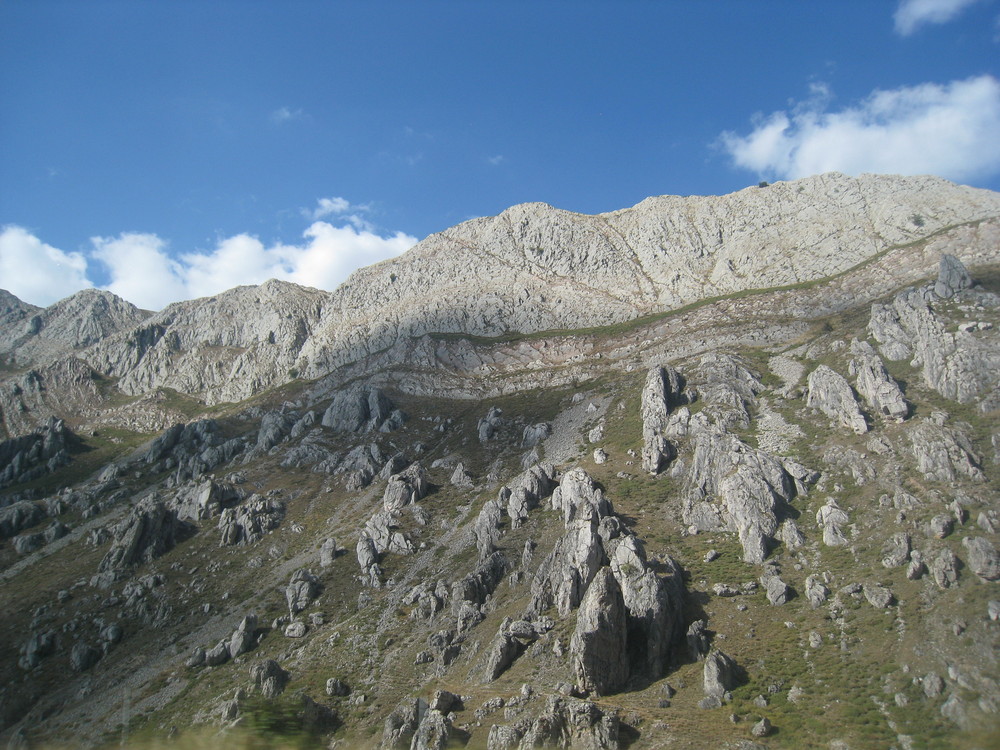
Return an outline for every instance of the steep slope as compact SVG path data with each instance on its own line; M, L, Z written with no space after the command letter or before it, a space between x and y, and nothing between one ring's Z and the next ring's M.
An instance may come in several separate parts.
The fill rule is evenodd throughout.
M102 300L91 310L63 305L40 315L39 319L75 320L78 331L52 324L9 344L19 366L47 364L55 353L72 353L130 398L168 388L210 404L238 401L298 377L313 379L350 369L352 376L365 376L364 364L425 334L503 335L606 326L668 311L708 298L753 290L808 283L843 272L895 248L1000 215L1000 196L929 177L847 176L832 174L714 197L663 197L647 199L633 208L595 216L579 215L535 203L516 206L494 217L473 220L427 238L404 255L356 272L332 294L276 282L173 305L146 319L88 291L66 301ZM65 390L58 373L79 370L66 364L39 373L43 386L39 399L21 399L22 383L0 380L0 413L8 435L25 434L56 412L43 393ZM979 243L961 256L972 265L989 261L993 251ZM929 274L934 258L921 268L906 266L911 274Z
M987 223L902 250L824 283L715 301L627 328L484 343L472 339L436 341L496 369L482 379L515 383L495 400L417 395L379 383L464 377L416 354L435 339L423 336L407 361L369 361L366 380L294 385L142 441L125 435L114 460L84 479L69 464L47 479L9 488L0 515L0 618L0 733L16 742L142 744L177 733L231 742L378 747L681 747L989 747L1000 733L1000 507L1000 430L995 407L1000 349L1000 263L969 272L946 256L933 276L856 305L848 300L880 275L917 273L934 243L997 239ZM96 453L99 437L83 436Z

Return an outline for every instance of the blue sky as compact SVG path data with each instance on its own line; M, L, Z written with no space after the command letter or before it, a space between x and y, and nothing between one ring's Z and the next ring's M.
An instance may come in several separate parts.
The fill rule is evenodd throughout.
M723 194L757 182L829 171L931 173L996 191L1000 183L1000 0L663 1L407 2L0 0L0 287L43 306L86 286L103 286L148 309L275 276L331 290L355 267L395 255L430 233L528 200L586 213L616 210L657 194Z

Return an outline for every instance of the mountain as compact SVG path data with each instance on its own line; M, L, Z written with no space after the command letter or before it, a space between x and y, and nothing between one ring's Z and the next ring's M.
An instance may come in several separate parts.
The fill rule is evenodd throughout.
M224 730L230 742L387 747L871 747L986 747L1000 737L1000 554L1000 195L931 178L831 174L714 197L657 197L620 211L590 217L529 203L434 234L400 257L358 271L333 293L272 281L146 313L104 292L87 290L42 311L3 292L0 337L0 540L0 593L5 637L0 645L0 731L11 743L201 742Z

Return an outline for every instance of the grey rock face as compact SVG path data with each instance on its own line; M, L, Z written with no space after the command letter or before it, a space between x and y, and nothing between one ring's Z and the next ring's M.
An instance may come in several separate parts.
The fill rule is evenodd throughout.
M218 482L213 479L207 479L202 481L193 481L179 487L170 505L176 510L177 518L198 521L210 519L221 514L225 508L233 506L244 499L244 495L238 488L231 484Z
M588 750L618 750L620 746L620 723L616 712L603 712L594 702L550 695L542 712L522 729L520 724L510 727L510 731L496 732L496 741L510 742L512 737L520 736L519 750L541 747L581 748ZM495 736L491 730L490 737Z
M676 450L665 435L668 429L670 411L684 401L681 392L684 386L684 380L677 371L672 368L655 367L648 371L646 382L641 395L641 415L643 436L642 467L647 473L656 474L676 456Z
M18 307L15 317L3 317L3 333L0 337L0 354L10 354L14 362L23 365L45 362L85 348L118 332L140 324L147 315L130 303L107 291L86 288L44 309L22 303L7 292L3 293L5 299L13 302ZM10 316L10 307L4 305Z
M46 475L69 463L68 440L72 434L61 419L50 417L47 423L32 433L0 442L0 488L19 482L28 482Z
M377 387L348 388L337 392L322 418L321 424L337 432L388 432L399 427L405 420L405 416L395 408L391 400Z
M916 550L911 550L910 555L910 561L907 565L905 573L908 580L917 580L923 576L927 571L923 558L920 552Z
M969 288L973 285L973 281L968 271L958 258L950 254L946 254L941 257L939 268L939 274L934 286L934 293L941 298L950 298L960 291Z
M854 339L851 343L851 350L854 355L850 365L850 374L855 376L857 392L865 399L872 413L880 415L889 420L898 422L906 419L910 409L897 382L890 376L881 360L871 345L865 342Z
M424 714L411 740L410 750L444 750L448 745L451 723L442 711L429 709Z
M240 623L229 640L228 648L230 658L235 658L253 649L256 645L257 616L253 614L248 614Z
M54 653L56 646L56 634L52 631L34 633L22 647L18 665L26 671L32 669L40 664L42 659Z
M993 581L1000 580L1000 556L991 541L984 537L965 537L962 541L963 546L966 550L966 561L970 569L980 578L987 581Z
M707 624L705 620L695 620L689 627L686 633L686 643L689 654L695 661L702 660L709 651L709 642L706 630Z
M908 562L911 548L911 540L909 534L902 532L898 532L888 539L883 550L882 565L887 568L893 568L901 566Z
M383 497L383 506L385 510L390 512L399 510L422 499L426 495L428 488L428 482L426 472L420 462L415 462L402 472L391 476L388 481Z
M265 414L261 419L256 446L257 451L262 453L267 451L284 440L298 419L298 415L294 413L287 413L278 411Z
M223 510L218 523L218 527L221 533L220 546L253 544L262 539L265 534L279 527L285 512L284 504L278 500L253 494L244 504Z
M319 560L321 567L330 567L334 562L336 558L338 549L336 540L332 538L327 538L321 546L320 551Z
M823 543L828 546L842 546L848 543L843 531L849 520L848 516L839 506L832 497L816 514L816 522L823 532Z
M490 500L485 503L478 516L473 528L473 533L475 538L480 559L487 557L495 551L495 544L499 537L501 520L503 516L503 509L499 500Z
M491 682L504 673L525 650L527 645L522 638L509 630L509 617L501 626L495 638L488 648L483 670L483 679L486 683ZM531 640L534 640L533 633Z
M290 674L286 671L274 659L269 659L250 667L249 672L252 681L265 699L274 699L282 693L290 678Z
M450 481L453 486L467 488L471 488L473 485L473 480L471 475L465 468L464 463L460 462L456 466L450 478Z
M115 525L111 531L113 539L112 547L99 564L99 572L109 572L120 571L143 562L148 562L163 554L174 546L179 525L175 512L167 508L163 502L155 499L147 499L138 504L125 520Z
M858 434L862 434L868 431L868 426L859 408L849 384L840 374L825 365L820 365L809 375L807 405L820 410L834 421Z
M506 423L502 416L502 411L495 407L491 407L486 416L478 422L477 429L478 435L480 442L484 443L496 437L500 428Z
M306 609L319 592L319 581L309 570L299 569L293 574L289 583L285 589L285 596L289 611L293 615Z
M196 647L192 652L188 659L185 661L185 665L190 668L199 667L205 665L206 659L206 652L204 648L200 647Z
M985 412L995 407L995 395L1000 384L1000 337L994 334L979 336L959 326L957 333L951 330L949 323L932 303L942 296L952 298L960 291L950 286L966 284L968 275L955 258L947 255L942 259L940 281L924 289L908 289L901 292L887 305L873 305L869 329L887 359L898 360L912 357L911 363L921 369L924 382L945 397L963 403L978 403ZM995 294L983 293L979 296L995 307L998 301Z
M92 668L100 659L102 655L101 651L97 648L87 643L81 641L74 645L70 654L70 665L73 670L77 672L83 672Z
M773 730L771 723L767 717L763 717L761 720L754 724L751 730L751 735L760 738L765 737L771 734Z
M805 594L807 599L813 608L820 606L826 600L829 595L829 590L816 574L811 574L806 578L805 587Z
M714 649L706 656L703 668L703 689L706 697L723 700L726 693L734 688L737 683L738 671L736 663L732 658L718 649Z
M967 437L960 431L945 426L941 416L923 420L913 427L908 434L912 451L917 463L917 468L928 481L952 482L961 476L978 482L984 479L980 466L981 461Z
M863 586L863 593L865 598L871 605L877 609L884 609L891 605L894 600L891 590L877 583L865 583Z
M345 697L351 693L351 689L348 685L338 678L329 678L326 683L326 691L327 695L335 697Z
M385 720L380 748L384 750L409 750L414 735L428 709L427 702L420 698L410 698L402 701L389 715Z
M536 446L551 434L552 430L551 424L547 423L538 423L538 424L526 426L524 429L521 443L521 447L528 448Z
M949 588L957 584L958 576L958 559L950 549L944 548L932 559L929 566L930 572L935 581L940 588Z
M581 521L568 530L557 542L553 550L539 566L532 581L531 596L528 613L540 614L555 604L564 618L572 609L578 606L587 588L600 568L608 561L596 525L586 521Z
M570 645L571 661L579 690L600 695L607 695L623 688L629 676L626 647L627 629L627 612L620 587L609 568L602 568L591 583L581 603L576 626Z
M627 646L631 674L643 674L655 680L663 675L671 654L671 650L682 634L684 618L684 585L680 567L669 557L659 566L665 575L658 575L648 563L641 543L633 536L626 536L615 548L610 560L610 568L619 585L627 612Z
M790 587L777 575L770 575L761 577L761 583L765 590L768 601L773 605L779 606L785 604L791 598L792 594Z
M20 501L0 509L0 538L9 538L15 536L23 530L31 527L45 519L47 515L45 508L41 505L28 501Z
M596 522L613 511L610 503L588 474L582 468L574 468L564 474L557 488L552 492L551 503L553 509L561 512L567 529L577 522Z
M223 664L229 660L229 645L228 641L224 640L219 642L216 646L210 649L205 652L203 662L205 666L217 666Z
M778 530L777 511L782 503L790 502L797 492L795 480L777 458L763 451L755 450L732 434L707 431L695 436L694 451L688 476L688 498L685 502L684 521L704 531L730 530L738 532L746 563L759 564L765 559L769 542ZM720 503L710 503L705 498L719 498Z

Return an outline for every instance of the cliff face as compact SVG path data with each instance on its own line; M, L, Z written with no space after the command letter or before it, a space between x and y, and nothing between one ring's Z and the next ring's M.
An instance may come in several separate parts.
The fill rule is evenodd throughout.
M51 744L109 740L108 731L147 734L277 731L320 745L399 747L705 747L756 743L974 747L1000 730L1000 411L1000 196L928 178L826 176L711 198L658 197L610 215L581 216L530 203L435 234L398 259L359 271L333 293L272 281L146 314L102 292L83 292L43 311L4 296L0 407L9 436L0 452L0 738Z

